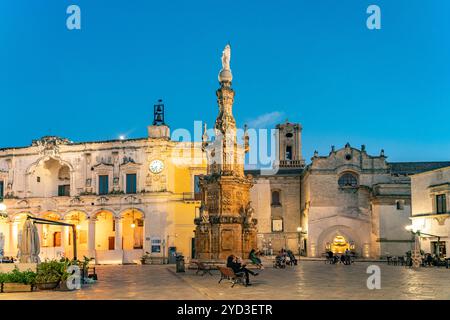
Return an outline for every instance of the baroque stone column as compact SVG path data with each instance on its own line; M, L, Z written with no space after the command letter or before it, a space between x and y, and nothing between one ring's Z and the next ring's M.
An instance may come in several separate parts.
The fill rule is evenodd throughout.
M228 44L224 50L222 57L222 69L219 74L220 87L216 92L219 110L214 127L216 136L215 141L209 141L205 130L202 141L202 149L207 153L208 169L208 175L201 177L200 182L202 193L201 217L195 219L196 229L195 233L196 237L195 244L198 259L215 259L224 260L231 254L246 258L251 250L256 248L256 221L250 199L250 189L253 184L253 178L244 174L244 167L245 153L248 149L248 135L244 132L244 146L237 144L236 123L232 112L235 93L232 87L232 76L230 66L231 49Z

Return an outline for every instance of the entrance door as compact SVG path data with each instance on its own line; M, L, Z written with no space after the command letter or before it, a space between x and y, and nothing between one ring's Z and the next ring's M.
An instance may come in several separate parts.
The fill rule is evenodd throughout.
M333 241L331 245L331 250L333 253L337 253L340 254L345 253L346 249L350 250L350 246L347 240L342 236L336 236Z
M61 245L61 232L54 232L53 237L53 247L60 247Z
M176 263L176 247L169 247L169 264L173 264Z
M109 237L108 240L108 250L115 250L115 237L113 236L111 237Z

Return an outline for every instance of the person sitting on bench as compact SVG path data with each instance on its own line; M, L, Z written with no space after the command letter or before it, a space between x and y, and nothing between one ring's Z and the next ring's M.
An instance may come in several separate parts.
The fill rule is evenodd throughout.
M258 268L262 269L263 267L261 259L259 258L255 249L252 249L249 254L249 258L253 264L255 264Z
M235 255L230 255L227 259L227 267L231 268L235 274L244 272L245 276L246 286L251 285L249 279L249 274L251 274L254 276L258 275L258 273L256 273L244 267L247 265L242 265L239 261L238 257L234 256Z

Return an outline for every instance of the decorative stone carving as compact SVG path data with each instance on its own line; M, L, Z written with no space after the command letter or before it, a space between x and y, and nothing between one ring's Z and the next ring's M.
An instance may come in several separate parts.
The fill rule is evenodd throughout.
M37 146L39 149L39 153L42 155L47 155L54 156L59 154L59 146L62 145L66 145L70 143L71 142L67 139L54 136L45 136L38 140L33 140L32 142L32 146Z

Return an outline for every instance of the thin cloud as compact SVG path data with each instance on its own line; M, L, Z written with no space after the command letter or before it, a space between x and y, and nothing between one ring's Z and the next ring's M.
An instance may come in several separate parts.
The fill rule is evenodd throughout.
M260 115L255 119L249 121L248 124L249 128L267 128L271 127L277 123L279 123L285 115L284 112L275 111L273 112L272 112Z

